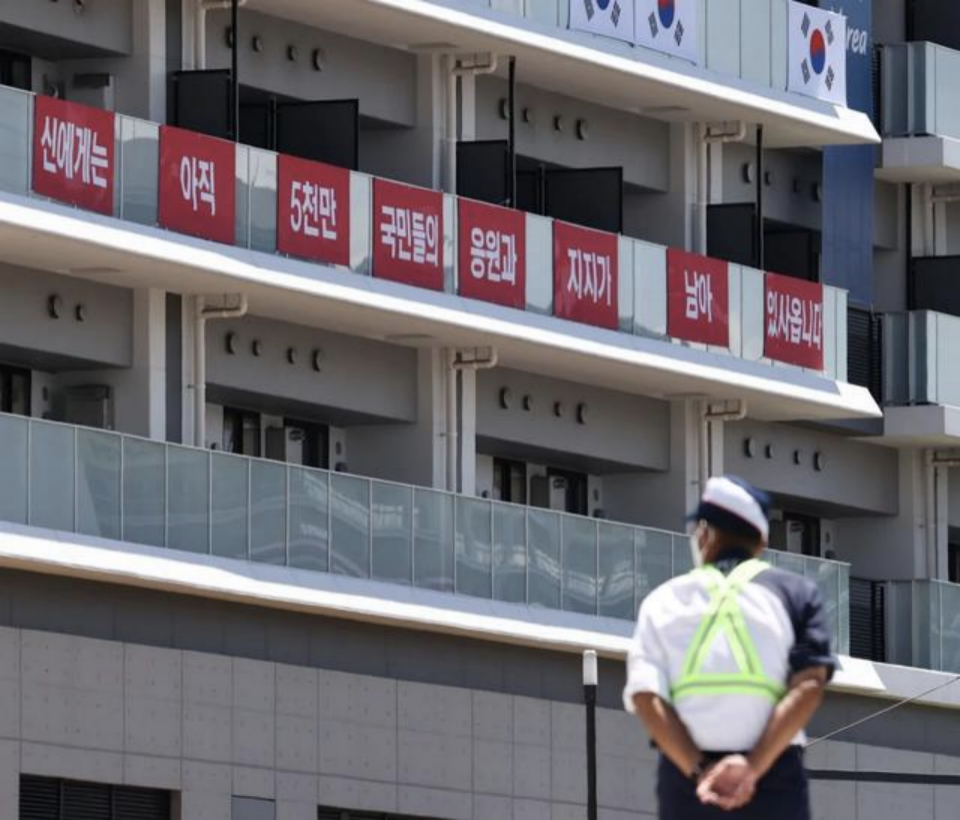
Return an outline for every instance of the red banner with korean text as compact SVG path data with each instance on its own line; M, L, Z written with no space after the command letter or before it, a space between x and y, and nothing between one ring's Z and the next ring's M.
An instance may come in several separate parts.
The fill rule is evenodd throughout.
M350 172L345 169L281 154L278 158L278 202L277 247L280 252L303 258L346 266L350 263Z
M561 222L554 221L554 315L561 318L612 329L618 328L618 236Z
M823 285L786 276L767 273L765 277L765 332L764 355L768 358L817 370L823 370L824 362L823 339Z
M113 112L39 95L35 98L35 111L33 145L33 189L37 194L107 215L113 215L115 163L115 120Z
M235 179L236 167L234 143L170 126L160 127L159 224L172 230L228 244L235 243Z
M373 274L377 277L440 291L444 290L443 257L443 198L441 193L375 178L373 185L374 219L373 232Z
M681 340L725 347L729 347L729 289L728 276L729 266L727 262L670 248L667 252L668 300L668 335Z
M524 213L514 210L460 198L458 207L459 295L519 309L525 308L526 296L525 256L526 252L526 218Z

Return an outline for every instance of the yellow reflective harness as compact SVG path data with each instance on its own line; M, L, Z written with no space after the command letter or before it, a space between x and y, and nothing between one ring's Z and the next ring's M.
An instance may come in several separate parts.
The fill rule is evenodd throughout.
M770 566L755 558L739 564L727 577L713 565L693 570L692 574L700 578L705 584L711 597L710 604L699 626L685 658L683 671L671 688L672 701L695 695L724 694L746 694L766 697L777 703L787 691L784 685L766 675L754 643L746 625L738 597L743 588ZM702 671L711 647L720 634L726 638L738 670L732 673L714 673Z

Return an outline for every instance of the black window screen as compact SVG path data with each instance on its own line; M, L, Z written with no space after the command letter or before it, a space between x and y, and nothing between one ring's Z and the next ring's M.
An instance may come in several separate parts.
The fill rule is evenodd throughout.
M623 168L591 168L587 169L546 169L545 174L545 215L563 221L613 233L621 233L623 221Z
M359 102L355 99L345 100L278 103L276 107L276 143L275 148L278 152L358 171L359 161Z
M505 205L509 197L509 147L507 141L476 141L474 142L459 142L457 146L457 191L458 195L471 199L498 205Z
M170 794L165 791L24 775L20 781L20 820L170 820Z
M231 72L227 70L209 70L205 71L182 71L174 73L172 82L174 97L173 113L174 119L173 124L179 127L219 138L229 139L231 135Z
M917 310L930 310L960 316L960 256L943 256L914 258L912 266L912 296L910 308Z
M707 217L708 255L715 258L742 265L758 267L756 256L756 212L755 205L751 203L743 204L721 204L708 206Z

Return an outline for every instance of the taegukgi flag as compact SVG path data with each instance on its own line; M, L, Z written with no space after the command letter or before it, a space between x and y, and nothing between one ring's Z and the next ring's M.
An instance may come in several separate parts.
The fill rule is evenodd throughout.
M812 7L792 0L789 11L789 55L788 90L841 105L847 106L846 71L847 51L846 18L842 15Z
M633 40L634 22L634 0L570 0L570 28L595 33L630 42Z
M635 43L640 45L686 59L694 63L698 63L698 50L697 35L698 31L697 0L636 0Z

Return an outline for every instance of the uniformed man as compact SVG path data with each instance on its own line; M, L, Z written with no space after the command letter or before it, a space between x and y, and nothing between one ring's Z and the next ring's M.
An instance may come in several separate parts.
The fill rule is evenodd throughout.
M661 753L657 790L661 820L695 820L722 817L762 820L808 820L810 815L807 782L802 759L803 730L821 702L825 686L835 669L821 599L813 581L769 566L759 559L768 539L768 498L737 478L710 478L698 508L690 517L694 525L691 542L698 568L657 588L642 603L628 663L628 678L624 694L625 708L638 715Z

